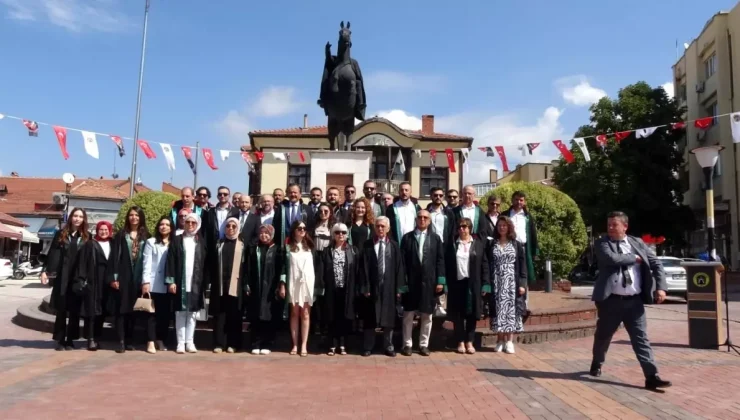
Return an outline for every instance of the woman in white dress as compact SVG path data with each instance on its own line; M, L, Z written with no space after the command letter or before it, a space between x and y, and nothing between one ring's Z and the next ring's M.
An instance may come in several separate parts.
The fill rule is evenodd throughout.
M290 353L292 355L298 354L299 341L298 336L300 319L300 357L307 357L307 341L309 332L311 308L317 296L322 293L316 274L320 264L317 253L314 248L313 242L306 232L306 225L303 221L297 220L291 226L290 233L285 252L284 273L281 277L281 281L287 284L288 295L287 299L290 304L290 329L293 346Z

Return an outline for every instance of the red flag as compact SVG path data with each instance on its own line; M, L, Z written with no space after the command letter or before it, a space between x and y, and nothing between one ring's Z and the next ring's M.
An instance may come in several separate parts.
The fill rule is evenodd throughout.
M148 159L155 159L156 155L146 140L140 139L136 141L139 147L140 147L142 151Z
M302 163L305 162L305 156L303 152L299 150L298 155Z
M212 152L210 148L202 148L202 152L205 160L209 167L213 170L217 170L219 168L215 165Z
M194 175L197 173L195 165L192 159L192 155L191 148L186 146L181 146L181 149L187 162L188 162L190 168Z
M449 170L453 173L456 172L453 149L449 148L448 147L445 151L448 163Z
M69 155L67 151L66 145L67 133L66 128L58 126L53 126L53 129L57 138L63 157L65 160L69 159ZM25 125L25 119L24 122Z
M629 135L632 133L629 131L624 131L622 132L616 132L615 135L616 140L618 143L630 136Z
M479 150L482 152L486 152L488 151L488 147L478 147L478 151Z
M119 157L123 157L125 154L125 152L122 140L120 136L110 135L109 136L116 145L118 149L119 153Z
M714 117L704 117L706 118L697 119L694 123L695 127L701 129L705 129L709 128L712 124L714 119Z
M502 165L503 170L508 172L510 170L509 169L505 153L503 146L495 146L496 151L501 159Z
M560 140L554 140L553 143L555 146L560 152L568 164L569 163L573 163L575 159L574 158L573 154L571 152L564 143Z
M248 152L241 152L241 156L246 163L251 164L252 162Z
M606 135L602 134L601 135L597 135L596 138L595 138L598 145L603 148L606 147L607 143L608 140Z
M260 151L255 151L254 153L256 158L258 162L260 162L262 161L264 157L264 153Z
M671 124L671 128L674 130L684 129L686 127L686 123L682 121L678 122L676 122Z

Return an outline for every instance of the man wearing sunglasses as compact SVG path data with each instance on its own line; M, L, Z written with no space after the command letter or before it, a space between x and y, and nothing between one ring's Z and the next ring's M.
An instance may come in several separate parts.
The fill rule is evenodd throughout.
M346 185L344 188L344 192L345 200L342 206L348 213L351 207L355 200L356 196L356 188L352 185Z
M384 208L379 204L377 202L375 198L376 196L376 190L377 190L375 182L371 180L366 180L363 186L363 193L365 197L371 204L373 212L376 218L384 214Z
M447 192L447 206L446 206L448 209L453 210L459 205L459 194L457 190L453 189L449 189Z
M497 197L493 196L489 196L487 203L488 208L484 221L483 225L480 230L480 234L481 238L485 238L492 240L494 236L495 229L500 213L501 199Z
M195 197L193 188L189 187L184 187L181 191L181 199L173 202L171 210L171 217L173 222L177 227L178 219L178 215L181 209L185 209L189 210L194 213L201 217L202 208L195 205Z

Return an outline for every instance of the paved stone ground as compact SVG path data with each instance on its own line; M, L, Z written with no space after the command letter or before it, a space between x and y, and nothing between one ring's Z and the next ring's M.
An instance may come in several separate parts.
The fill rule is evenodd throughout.
M584 418L621 419L740 419L740 356L720 351L701 351L687 348L686 316L679 301L650 310L649 332L663 376L675 382L664 394L642 390L642 376L624 332L616 334L602 378L588 378L591 338L518 347L515 356L482 351L471 357L438 351L428 359L417 355L409 358L310 355L307 359L279 353L267 356L213 354L209 352L179 356L170 352L153 355L133 351L120 356L110 351L89 352L85 351L53 352L49 335L20 328L11 323L16 306L49 293L29 282L0 282L0 419L72 418L77 419L146 419L245 418L278 419L284 418L421 419L455 418L476 419L579 419Z

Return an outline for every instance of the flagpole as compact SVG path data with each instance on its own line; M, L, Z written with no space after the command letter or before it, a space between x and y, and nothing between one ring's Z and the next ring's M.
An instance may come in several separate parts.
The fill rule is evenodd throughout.
M133 152L131 173L130 180L130 187L129 196L133 198L134 192L134 186L136 177L138 144L137 143L139 139L139 130L141 110L141 102L143 82L144 66L145 62L146 44L148 21L148 15L150 4L150 0L145 0L145 7L143 33L142 47L141 54L138 88L136 113L135 130L134 137L135 143L133 147Z
M196 142L196 150L195 163L195 167L194 180L193 189L197 188L198 172L198 167L199 157L200 151L199 142L200 141Z

